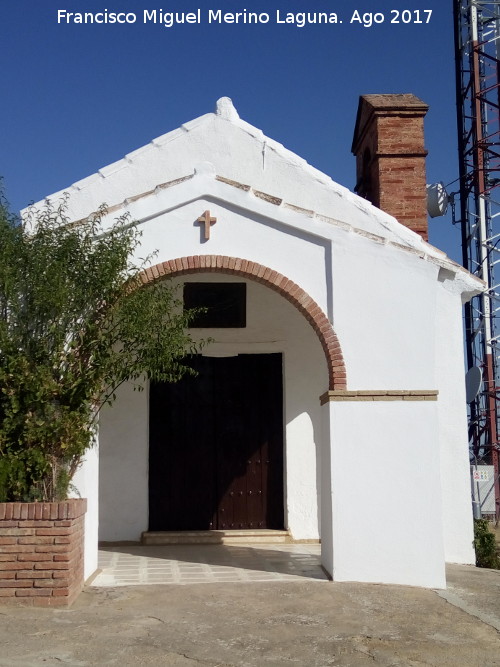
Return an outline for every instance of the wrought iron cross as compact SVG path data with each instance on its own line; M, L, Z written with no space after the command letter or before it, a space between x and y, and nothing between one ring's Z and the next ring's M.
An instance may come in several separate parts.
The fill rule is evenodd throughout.
M211 225L216 223L217 219L216 217L210 217L210 211L206 210L203 215L198 218L197 221L199 223L204 224L204 237L207 241L210 237L210 229Z

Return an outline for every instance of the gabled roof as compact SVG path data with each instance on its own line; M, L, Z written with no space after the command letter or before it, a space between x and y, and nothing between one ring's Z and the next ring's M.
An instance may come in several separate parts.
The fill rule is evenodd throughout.
M248 192L255 197L277 206L282 210L295 211L310 219L326 222L374 239L377 243L387 242L427 258L432 258L462 273L462 268L449 261L444 253L426 242L417 234L401 224L394 218L335 182L328 176L310 165L306 161L240 118L230 99L226 97L217 101L215 112L203 115L153 140L148 144L66 188L49 196L49 200L56 200L68 193L68 212L70 220L83 220L105 203L111 213L122 211L132 202L136 202L191 179L201 165L209 163L215 182L223 183ZM40 201L35 207L44 205Z
M303 159L277 142L264 135L262 131L241 119L229 98L221 98L217 103L215 112L203 115L153 140L148 144L128 154L124 158L102 168L97 172L47 197L52 200L59 198L65 193L69 194L69 214L72 219L81 219L91 214L104 203L110 207L154 189L160 185L192 174L195 165L205 161L212 163L217 174L232 181L247 184L258 191L266 192L293 205L339 220L367 232L386 237L393 241L422 249L424 242L418 235L401 225L391 216L376 208L310 165Z

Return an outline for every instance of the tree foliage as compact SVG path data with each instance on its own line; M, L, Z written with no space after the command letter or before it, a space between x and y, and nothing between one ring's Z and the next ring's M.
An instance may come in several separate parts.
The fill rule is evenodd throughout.
M116 388L130 379L140 389L145 378L174 381L191 370L182 363L184 355L198 351L186 331L191 314L184 313L173 288L166 280L144 287L139 274L151 261L151 256L138 262L132 260L140 245L140 232L126 217L118 220L109 227L104 225L105 208L82 223L69 223L64 199L57 207L47 203L43 210L33 209L23 225L18 224L5 205L0 205L0 501L55 500L65 498L70 481L87 449L93 445L97 417L102 406L114 402Z

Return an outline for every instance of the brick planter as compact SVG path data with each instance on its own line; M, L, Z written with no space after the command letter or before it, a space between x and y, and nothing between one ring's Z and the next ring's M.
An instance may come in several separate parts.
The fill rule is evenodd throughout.
M0 503L0 604L24 604L42 606L66 606L71 604L81 591L83 584L84 517L87 506L87 499L73 499L68 501L49 503Z

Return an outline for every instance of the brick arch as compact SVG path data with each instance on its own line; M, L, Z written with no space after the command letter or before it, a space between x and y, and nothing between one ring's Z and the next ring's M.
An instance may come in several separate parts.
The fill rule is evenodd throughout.
M204 272L214 272L235 275L247 278L262 284L279 293L288 301L308 320L319 339L326 357L329 374L329 389L346 389L346 370L339 341L327 317L317 303L298 285L283 275L258 263L243 259L218 255L202 255L179 258L163 262L144 270L141 277L143 284L147 284L167 277Z

